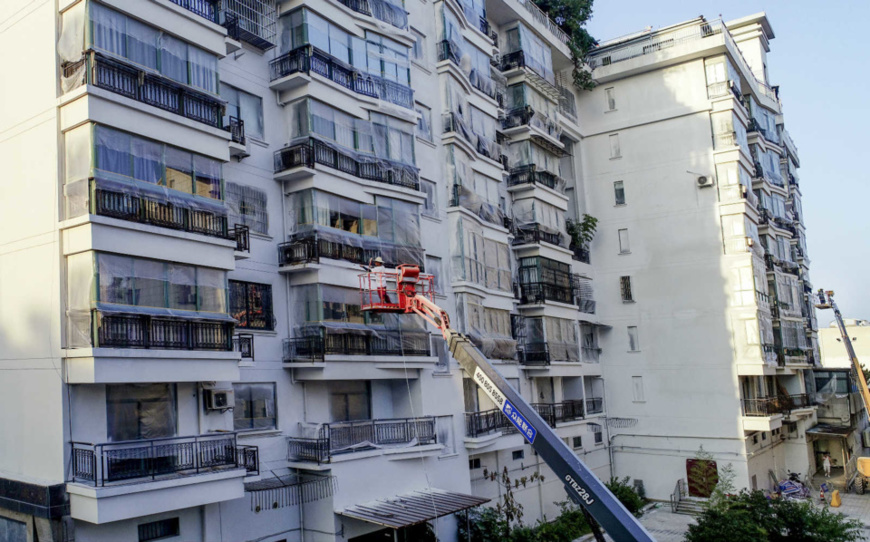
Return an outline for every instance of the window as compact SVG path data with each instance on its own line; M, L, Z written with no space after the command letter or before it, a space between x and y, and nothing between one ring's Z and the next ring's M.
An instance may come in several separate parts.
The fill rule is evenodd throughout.
M0 536L4 542L27 542L28 538L28 534L27 523L17 521L4 517L0 516Z
M260 140L264 139L264 126L262 98L222 83L221 86L221 97L227 101L226 112L224 119L224 126L229 126L231 116L244 121L244 132L246 136L255 138Z
M620 285L621 297L623 302L634 302L632 291L631 284L631 276L621 276L620 279Z
M176 389L174 384L120 384L122 385L106 385L107 429L107 439L113 442L171 437L176 435L177 406L176 397Z
M618 134L613 134L609 136L610 148L610 155L611 159L620 158L621 156L619 138Z
M444 290L443 286L444 282L443 277L443 272L442 259L439 257L425 255L425 267L426 273L433 275L433 279L434 289L436 294L443 294Z
M602 444L603 442L603 432L599 429L599 430L594 432L593 434L594 438L594 443L597 444Z
M274 329L272 302L272 289L271 285L230 280L229 284L230 298L230 314L239 322L236 327L240 328L270 330Z
M426 197L422 210L422 214L432 217L437 217L438 213L437 188L437 184L429 180L421 179L421 185L422 191L425 193Z
M645 402L645 397L643 381L642 376L632 376L632 386L633 402Z
M235 400L235 407L233 411L235 430L265 429L276 429L277 425L276 402L276 387L274 383L237 383L233 385Z
M515 461L524 459L524 450L516 450L512 452L512 459Z
M481 459L479 458L472 458L474 459L469 459L469 469L471 470L480 469L481 467Z
M335 381L330 384L330 395L331 421L335 422L357 420L371 420L371 409L370 400L371 394L369 381L356 381Z
M625 197L624 182L622 181L615 181L614 184L614 189L615 205L625 205L626 203Z
M247 225L252 232L268 236L268 225L267 196L264 191L248 186L231 183L226 183L226 201L230 217L230 226L237 224Z
M637 326L628 326L629 351L634 352L640 351L638 335L638 330Z
M427 141L432 141L431 116L431 108L421 104L417 104L415 108L416 112L420 115L417 125L416 136Z
M605 95L607 107L607 111L612 111L616 110L615 97L615 91L613 87L605 88Z
M180 535L180 521L178 517L166 519L142 524L138 525L138 538L139 542L145 542L178 536Z
M428 65L427 64L425 55L426 51L426 43L425 36L415 28L411 28L412 36L416 39L411 52L413 60L424 66Z
M618 229L619 251L620 254L625 254L630 253L629 236L628 229Z
M576 436L572 438L572 447L575 449L579 449L583 447L582 441L582 437L580 436Z

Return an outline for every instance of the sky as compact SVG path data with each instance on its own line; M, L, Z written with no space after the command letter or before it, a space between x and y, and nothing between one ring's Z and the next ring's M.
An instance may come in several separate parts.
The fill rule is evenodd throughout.
M596 0L587 28L597 40L606 40L650 27L656 29L703 15L709 19L722 18L727 21L760 12L766 12L775 35L768 54L768 70L772 85L779 85L786 127L797 147L801 165L798 170L810 260L810 277L813 287L834 290L838 305L845 318L870 319L870 289L863 274L870 271L870 236L870 175L860 163L870 153L864 129L870 127L870 50L866 37L866 21L870 20L870 2L839 0L812 2L805 0L726 0L712 1L658 0L654 2L634 0ZM832 311L817 311L820 327L827 326L833 319Z

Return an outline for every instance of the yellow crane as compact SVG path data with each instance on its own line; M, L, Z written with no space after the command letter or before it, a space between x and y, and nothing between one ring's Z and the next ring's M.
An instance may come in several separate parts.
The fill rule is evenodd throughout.
M859 383L859 389L865 408L865 414L870 418L870 391L867 384L862 367L858 359L847 330L841 313L836 304L833 291L820 289L817 293L818 301L814 306L818 309L832 309L846 349ZM870 457L858 457L857 462L857 468L859 475L856 479L855 484L857 492L863 494L865 489L870 483Z

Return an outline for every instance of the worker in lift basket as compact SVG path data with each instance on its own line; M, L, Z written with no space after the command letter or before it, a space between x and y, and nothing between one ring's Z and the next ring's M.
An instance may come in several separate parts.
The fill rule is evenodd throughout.
M387 294L387 278L384 274L388 271L384 266L383 259L380 257L376 257L373 261L371 267L363 265L363 268L373 275L370 279L370 285L372 285L376 288L382 304L393 304Z

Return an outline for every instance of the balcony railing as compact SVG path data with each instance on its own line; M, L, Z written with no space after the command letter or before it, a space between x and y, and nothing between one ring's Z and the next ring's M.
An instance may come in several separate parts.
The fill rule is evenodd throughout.
M538 366L549 365L550 361L550 355L548 346L546 342L528 342L517 345L517 351L519 363L528 366Z
M274 0L221 0L221 24L227 28L228 34L233 39L244 41L263 51L270 49L275 46L277 33L277 11Z
M512 243L513 245L536 244L543 242L559 246L561 246L562 234L543 231L537 223L530 226L521 226L516 229Z
M781 413L785 410L782 401L779 397L764 397L766 398L746 399L742 399L743 411L744 416L759 416L766 417Z
M465 413L466 429L466 437L476 438L499 430L503 433L516 432L515 428L501 410L496 409L491 410Z
M552 301L570 304L575 304L574 289L569 285L557 285L541 282L519 282L519 298L521 304L539 304L548 301Z
M353 452L381 446L394 446L406 444L424 445L437 442L434 417L368 420L329 423L321 425L318 438L308 438L288 437L288 456L290 460L323 463L328 463L334 455Z
M583 263L590 264L590 252L587 248L583 247L571 246L570 249L572 252L572 259Z
M582 399L576 400L566 400L559 403L534 403L531 405L536 411L545 421L549 425L554 428L557 423L583 419L585 414L584 403Z
M232 142L242 145L246 145L246 140L244 124L244 120L231 116L229 119L229 124L224 128L230 133Z
M379 330L370 335L332 334L326 333L325 337L307 337L284 339L284 363L323 362L326 355L398 356L431 356L430 336L428 332L419 332L399 330L385 331Z
M529 124L534 115L534 109L528 105L527 106L517 107L507 111L501 121L502 128L506 130Z
M586 408L587 414L598 414L603 413L604 407L603 398L586 398Z
M248 473L259 475L259 456L257 446L238 446L235 433L196 436L129 441L97 444L77 442L72 442L72 479L76 482L90 483L96 486L106 486L107 484L145 482L175 476L189 476L231 468L245 468Z
M600 356L602 349L598 347L591 347L583 346L581 349L582 361L586 363L600 363Z
M270 68L272 81L297 73L315 73L349 90L362 95L383 100L410 109L414 108L413 90L409 87L376 75L361 72L336 58L314 47L306 45L293 50L271 61Z
M532 164L515 167L510 169L507 183L508 187L516 186L526 184L541 184L555 190L562 192L566 184L564 180L549 171L537 169L536 165Z
M403 263L419 265L423 271L424 253L422 248L395 244L383 241L379 242L364 240L369 246L362 246L364 241L360 239L358 244L350 244L321 237L315 232L294 235L292 240L278 245L278 257L279 265L285 265L289 266L310 263L319 263L321 258L347 261L358 264L367 264L372 258L381 257L384 261L384 265L389 268L394 268Z
M530 0L519 0L519 3L525 7L527 11L531 14L533 19L543 28L547 28L556 38L558 40L564 44L568 44L568 35L551 19L536 5Z
M217 22L218 8L218 0L169 0L173 3L191 12L212 22Z
M701 21L690 26L685 26L671 31L657 32L651 32L644 37L630 40L624 44L597 51L593 50L587 58L588 65L593 69L649 54L653 54L668 48L700 40L723 32L724 25L720 19L712 21Z
M123 220L205 235L235 241L237 251L249 251L249 226L238 224L229 229L227 216L208 211L181 206L156 198L150 198L134 193L128 193L121 190L113 190L93 178L89 180L90 200L90 212L95 215L106 216ZM215 201L215 206L223 203Z
M87 64L86 83L97 87L213 127L222 127L222 118L225 104L220 98L181 84L159 74L141 69L129 64L93 51L85 52L84 60ZM72 75L80 62L64 66L64 75Z
M369 157L362 159L358 154L344 151L334 148L319 140L312 138L308 141L288 146L274 153L274 172L277 174L285 170L297 167L306 167L313 168L318 164L341 171L361 179L393 185L416 190L420 190L419 177L419 169L414 166L381 158Z
M95 331L95 347L190 350L221 351L232 351L234 322L195 320L174 317L127 313L108 313L93 309L92 314L93 327Z

